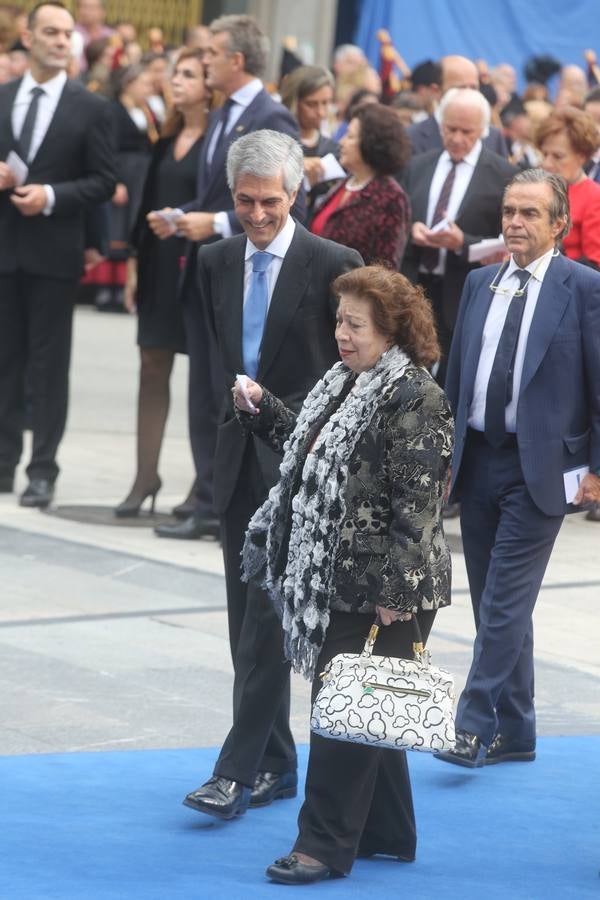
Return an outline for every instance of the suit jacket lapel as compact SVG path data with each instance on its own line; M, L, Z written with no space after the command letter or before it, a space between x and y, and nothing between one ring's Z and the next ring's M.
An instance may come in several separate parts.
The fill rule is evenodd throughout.
M527 341L520 389L521 393L525 390L541 363L547 351L549 345L571 299L571 292L567 284L570 274L563 256L553 258L544 278L537 301Z
M488 286L496 277L500 268L499 265L490 276L489 280L479 290L471 309L468 327L465 322L465 330L469 337L464 359L464 374L462 381L467 392L466 402L469 407L473 398L475 380L481 351L483 332L489 310L493 297L493 293Z
M293 239L284 259L272 296L262 341L259 367L257 376L258 380L265 375L275 358L307 287L310 279L310 262L311 252L305 231L297 222Z
M244 259L246 243L246 237L244 235L228 241L225 249L222 279L223 317L226 323L227 327L222 330L222 336L227 346L225 357L234 361L236 372L243 372L242 327L244 287Z
M477 194L485 184L487 180L486 171L487 173L486 149L482 147L481 153L478 161L473 171L473 173L455 217L458 223L464 207L468 203L471 196L477 196Z
M423 169L419 182L414 193L413 207L413 221L419 221L426 222L429 202L429 195L431 188L431 182L441 154L439 151L436 156L431 159L427 167Z

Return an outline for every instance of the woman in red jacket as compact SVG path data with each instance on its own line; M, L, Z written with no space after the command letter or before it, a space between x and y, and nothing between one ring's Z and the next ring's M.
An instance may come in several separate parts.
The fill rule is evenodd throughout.
M340 163L350 175L328 195L311 223L311 232L357 250L363 258L366 265L383 264L395 269L399 267L404 251L410 220L410 207L408 197L393 176L401 171L410 154L410 146L402 125L394 111L379 104L370 104L358 110L341 142Z
M570 231L563 240L563 251L567 257L600 269L600 185L586 176L583 166L600 146L600 138L596 124L590 114L573 107L565 107L553 110L539 125L536 134L536 143L542 154L542 167L546 170L564 177L568 185L568 196L572 223Z

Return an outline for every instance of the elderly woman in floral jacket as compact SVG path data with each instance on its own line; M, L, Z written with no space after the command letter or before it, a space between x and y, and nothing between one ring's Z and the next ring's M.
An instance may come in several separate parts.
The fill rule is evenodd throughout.
M440 355L431 309L420 288L412 286L402 275L374 265L338 277L333 286L339 301L336 334L341 360L315 385L297 416L255 381L234 387L234 399L241 421L283 455L279 482L249 524L243 556L244 578L256 580L268 590L282 618L285 657L295 669L313 680L313 700L321 684L317 675L337 653L361 651L376 611L385 626L376 645L379 654L410 657L413 634L410 618L415 614L425 641L438 608L450 603L450 558L443 531L441 509L453 441L453 424L446 397L427 371ZM312 734L305 799L299 818L299 834L292 852L267 868L268 877L281 883L308 883L350 872L356 855L388 854L407 861L415 857L416 831L405 752L331 741Z

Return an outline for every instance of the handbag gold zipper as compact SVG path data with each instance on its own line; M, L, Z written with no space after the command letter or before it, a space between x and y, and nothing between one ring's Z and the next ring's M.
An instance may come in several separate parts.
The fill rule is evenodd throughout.
M402 695L407 694L425 698L429 698L431 696L431 692L425 690L400 687L377 683L378 682L363 682L362 684L364 693L371 693L376 689L385 690Z

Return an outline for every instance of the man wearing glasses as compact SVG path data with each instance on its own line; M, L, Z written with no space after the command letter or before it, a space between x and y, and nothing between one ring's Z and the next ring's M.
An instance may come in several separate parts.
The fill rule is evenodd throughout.
M452 470L451 499L460 501L463 544L477 632L472 663L457 709L457 738L454 750L437 754L441 760L472 768L507 761L532 761L535 757L536 732L533 687L533 610L552 548L565 514L600 499L600 274L562 256L555 247L570 226L565 180L537 168L516 174L505 191L502 210L503 236L511 257L501 265L472 271L465 284L449 359L446 388L456 420L456 443Z

